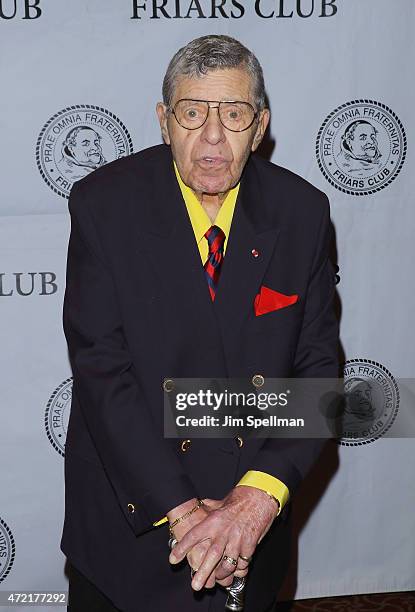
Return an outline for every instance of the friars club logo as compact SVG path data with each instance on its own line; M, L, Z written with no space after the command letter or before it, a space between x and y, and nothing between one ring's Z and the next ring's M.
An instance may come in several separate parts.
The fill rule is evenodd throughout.
M367 195L383 189L395 179L403 165L407 148L405 131L399 119L393 111L383 104L370 100L355 100L342 105L329 114L319 131L316 144L317 160L321 171L329 183L341 191L351 195Z
M90 105L75 105L62 110L49 119L42 129L37 142L36 153L36 159L39 170L46 183L55 192L64 197L68 197L72 184L108 162L132 153L133 149L131 137L123 123L112 113L103 108Z
M72 384L73 380L72 377L62 382L53 392L48 401L45 413L45 427L48 438L52 445L59 454L64 456L66 437L71 406L72 390Z
M366 359L353 359L346 361L344 368L344 404L342 413L341 433L339 443L344 446L353 446L367 444L376 440L384 435L392 425L396 417L399 406L399 392L397 384L391 373L380 363Z
M15 542L11 531L5 522L0 518L0 583L4 580L10 572L15 558Z

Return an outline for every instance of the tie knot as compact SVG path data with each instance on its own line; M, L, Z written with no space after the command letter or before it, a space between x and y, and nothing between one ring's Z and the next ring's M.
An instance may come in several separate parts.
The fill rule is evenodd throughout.
M222 250L224 245L225 235L222 229L216 225L212 225L205 233L204 235L207 239L209 248L209 252L217 252L218 250Z

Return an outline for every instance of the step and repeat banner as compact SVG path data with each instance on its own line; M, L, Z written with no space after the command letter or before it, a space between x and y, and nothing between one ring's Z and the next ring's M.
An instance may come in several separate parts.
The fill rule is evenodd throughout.
M345 379L352 393L356 380L367 384L359 400L362 407L380 406L381 415L369 440L343 440L329 448L305 485L294 513L296 529L292 565L284 596L300 598L342 594L415 589L415 487L415 440L382 437L399 410L399 378L414 378L415 298L413 275L415 220L413 153L414 127L415 3L411 0L73 0L0 0L1 132L0 163L0 316L1 334L0 475L0 590L67 590L65 558L59 548L64 509L63 462L72 383L61 319L65 280L66 253L70 227L67 198L73 183L110 161L161 142L155 111L166 66L176 50L195 37L211 33L230 34L253 50L263 66L272 119L262 154L309 180L329 196L336 239L337 285Z

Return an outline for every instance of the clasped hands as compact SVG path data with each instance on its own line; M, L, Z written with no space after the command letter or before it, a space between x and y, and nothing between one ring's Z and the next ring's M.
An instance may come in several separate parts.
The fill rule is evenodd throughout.
M192 579L191 585L194 590L214 587L216 583L226 587L232 584L234 576L247 576L249 569L249 560L253 555L257 546L269 529L278 513L279 504L265 492L254 487L241 485L232 489L226 497L221 500L203 498L203 505L174 527L173 532L177 542L169 557L170 563L175 564L186 558L191 568L197 570ZM167 515L170 524L191 509L197 504L197 499L193 498L170 511ZM224 559L224 555L237 561L236 565L228 559Z

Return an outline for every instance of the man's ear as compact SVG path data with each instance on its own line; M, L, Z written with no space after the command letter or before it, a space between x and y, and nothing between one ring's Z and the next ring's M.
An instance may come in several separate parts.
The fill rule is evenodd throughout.
M262 140L268 125L270 118L270 113L269 109L263 109L260 114L259 120L255 135L252 143L251 150L252 152L257 149Z
M170 138L168 130L167 121L167 108L165 104L158 102L156 106L156 111L158 118L160 124L161 132L164 142L168 145L170 145Z

